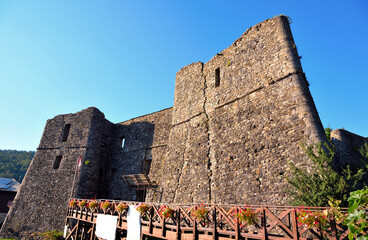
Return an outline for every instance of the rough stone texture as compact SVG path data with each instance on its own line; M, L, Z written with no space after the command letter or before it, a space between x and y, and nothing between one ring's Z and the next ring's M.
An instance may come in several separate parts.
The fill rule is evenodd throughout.
M136 118L117 124L119 130L115 132L116 139L112 148L112 152L106 174L109 178L102 188L105 189L104 197L110 199L118 199L144 201L144 198L137 193L136 189L128 186L126 182L122 179L122 175L136 174L143 173L148 174L152 182L156 182L161 176L156 174L161 168L161 162L164 157L167 150L168 139L172 116L172 107L158 112ZM125 136L125 143L123 148L120 141L118 140ZM151 167L151 172L148 171Z
M102 157L106 150L101 145L101 141L109 141L110 136L115 125L105 120L104 116L97 108L89 108L75 114L60 115L52 119L47 121L40 144L23 181L23 182L1 231L2 236L10 234L17 235L21 232L25 235L25 232L43 231L63 228L67 204L72 192L73 181L78 160L81 155L83 164L80 170L76 175L73 197L83 197L90 198L97 197L100 162L108 160ZM70 130L66 141L62 141L64 129L67 124L70 124ZM54 166L58 155L61 159L59 167ZM87 165L85 161L90 161Z
M359 164L356 160L362 158L361 154L359 153L359 149L366 143L368 143L368 138L365 138L342 129L336 129L331 132L331 140L335 147L336 152L335 159L338 165L343 166L354 164Z
M179 203L197 203L286 204L287 198L283 191L286 185L283 175L288 174L288 161L292 161L298 166L308 167L310 163L300 147L301 142L311 143L327 140L308 87L286 17L282 16L267 20L249 29L228 48L219 53L207 63L194 63L181 69L176 76L174 107L116 124L111 124L97 108L89 108L75 114L61 115L47 121L40 145L30 166L0 234L1 236L16 235L20 232L62 229L68 199L71 195L76 164L80 155L83 160L83 166L77 176L72 197L132 200L144 200L154 202ZM123 180L122 175L147 173L152 183L152 188L145 193L132 188ZM347 158L343 155L351 146L365 139L340 130L332 135L339 144L341 160ZM55 169L57 156L62 156L59 168ZM69 123L70 129L67 139L65 137Z
M228 48L219 53L207 63L193 63L177 72L172 127L170 133L169 149L162 175L170 176L158 184L163 194L162 201L180 203L201 202L224 203L280 204L286 204L287 200L283 190L286 184L283 175L287 170L287 162L304 163L308 161L300 147L301 141L314 142L325 140L324 132L308 88L308 84L303 73L287 20L284 16L267 20L251 28ZM217 87L216 78L220 79Z

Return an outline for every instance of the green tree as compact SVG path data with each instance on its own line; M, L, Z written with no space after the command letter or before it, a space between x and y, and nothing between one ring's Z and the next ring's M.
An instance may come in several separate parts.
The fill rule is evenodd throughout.
M325 128L325 131L328 142L329 141L331 140L331 134L332 130L329 126L328 128Z
M368 144L366 141L365 143L359 150L360 153L364 159L368 159Z
M286 178L290 185L290 187L287 191L292 198L290 203L294 205L321 206L328 206L328 200L341 200L342 206L348 206L348 201L349 193L363 186L367 186L364 180L368 175L368 146L367 142L360 150L362 157L360 164L348 165L339 168L334 166L335 149L333 144L327 142L325 143L319 143L312 146L302 145L303 148L306 154L312 162L309 171L307 169L297 167L294 163L290 162L291 176Z
M13 178L20 182L22 181L24 176L33 157L35 153L34 151L28 151L6 150L0 150L0 177L3 178Z

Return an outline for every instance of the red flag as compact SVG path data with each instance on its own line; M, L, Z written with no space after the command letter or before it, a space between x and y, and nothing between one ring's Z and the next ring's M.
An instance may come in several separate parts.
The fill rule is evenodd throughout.
M77 172L79 171L82 165L81 158L81 156L80 156L78 161Z

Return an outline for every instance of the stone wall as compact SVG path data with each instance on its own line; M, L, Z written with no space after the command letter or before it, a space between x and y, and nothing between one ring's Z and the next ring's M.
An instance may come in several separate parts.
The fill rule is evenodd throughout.
M111 124L97 108L89 108L75 114L59 115L47 122L40 144L0 234L2 236L17 235L21 232L32 231L43 231L63 228L65 212L69 197L132 200L144 200L145 193L138 191L123 180L122 175L147 173L153 185L146 193L146 201L173 203L196 203L287 204L287 197L284 192L286 184L284 177L288 171L288 162L292 161L298 166L308 167L310 163L300 146L302 142L312 143L326 140L325 134L308 87L286 17L281 16L264 21L249 29L228 48L219 53L207 63L194 63L181 69L176 76L174 107L116 124ZM80 155L83 165L73 184L75 168Z
M111 156L109 159L106 175L110 177L103 186L106 191L105 197L109 199L116 199L144 201L144 192L137 192L135 187L131 187L123 180L122 175L138 174L143 173L149 175L152 182L156 182L161 176L157 173L161 167L161 162L167 152L168 138L171 121L172 107L161 111L146 115L116 124L118 130L115 133L115 139L111 147ZM151 199L158 200L156 194L152 193ZM122 146L122 140L124 137L124 146Z
M106 150L100 146L102 141L109 138L114 127L114 125L106 120L101 112L95 108L89 108L75 114L60 115L47 121L41 140L40 144L22 183L21 187L17 195L1 230L1 236L17 236L21 233L26 236L27 232L43 231L57 229L63 229L68 201L71 196L90 198L97 197L98 192L100 161L106 160L101 157ZM77 163L80 156L82 160L82 166L79 172L75 175ZM74 189L73 185L74 175L75 177Z
M172 108L167 109L117 124L110 123L98 109L91 107L75 114L60 115L47 121L41 141L6 220L0 232L0 236L27 236L28 233L39 232L57 229L63 230L67 204L70 197L81 198L116 199L144 201L144 192L137 193L136 189L129 187L121 175L149 173L153 184L162 176L154 174L161 169L160 162L165 155L167 150ZM82 166L76 174L76 167L80 156L82 160ZM156 200L156 194L152 193L152 198Z
M303 73L297 52L286 17L280 17L267 20L251 28L228 48L219 53L207 63L198 62L185 67L178 72L176 77L175 96L172 125L170 132L168 152L161 175L168 176L159 183L159 188L162 188L164 202L184 203L199 202L225 203L280 204L287 204L287 198L283 191L286 184L283 176L287 169L287 161L306 164L308 160L300 147L301 142L315 142L325 140L323 128L308 88L308 84Z
M359 153L359 149L366 143L368 143L368 138L363 137L352 133L342 129L336 129L331 132L331 142L334 144L336 153L335 157L336 163L340 166L352 165L356 164L360 165L358 159L362 159L362 155Z

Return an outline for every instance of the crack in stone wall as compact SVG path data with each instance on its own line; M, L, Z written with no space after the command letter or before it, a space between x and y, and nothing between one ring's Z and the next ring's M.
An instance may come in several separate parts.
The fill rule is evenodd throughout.
M204 65L202 62L202 68L201 70L204 81L203 92L204 97L203 106L205 117L206 117L207 125L206 132L207 130L207 142L208 146L207 155L207 168L209 172L208 179L209 184L208 188L209 192L208 196L210 204L212 201L212 185L213 173L212 168L213 168L212 164L211 147L212 143L211 139L210 126L210 120L206 109L207 99L206 91L208 87L208 85L206 77L203 70L204 69Z
M173 202L176 202L177 198L177 194L180 188L179 189L181 179L182 177L183 171L187 165L188 163L186 159L186 156L187 144L189 141L189 132L186 133L186 138L184 143L183 156L183 163L179 172L179 174L176 186L176 190L173 198Z

